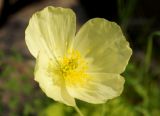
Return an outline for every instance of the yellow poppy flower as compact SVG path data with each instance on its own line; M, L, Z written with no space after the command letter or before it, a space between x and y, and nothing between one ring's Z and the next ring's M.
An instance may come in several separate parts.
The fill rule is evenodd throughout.
M132 51L129 46L129 44L126 40L120 28L116 23L100 18L95 18L90 20L82 26L80 30L76 34L76 17L74 13L71 9L66 8L54 7L50 6L34 14L30 20L27 28L25 33L25 37L26 43L30 52L36 59L35 75L35 79L39 84L39 85L47 96L55 100L71 106L76 106L75 99L79 99L87 102L96 104L103 103L110 99L114 98L118 96L122 93L124 84L124 79L120 74L124 71L127 64L132 53Z

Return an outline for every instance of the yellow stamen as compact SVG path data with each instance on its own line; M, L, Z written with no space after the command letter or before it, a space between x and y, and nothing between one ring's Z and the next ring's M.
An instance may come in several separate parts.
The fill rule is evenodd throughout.
M74 87L76 85L83 85L85 83L87 76L87 74L85 72L87 68L87 64L85 60L83 59L78 51L71 51L73 52L68 52L68 53L65 57L60 60L61 70L61 72L64 78L66 83L68 86L72 86L74 83Z

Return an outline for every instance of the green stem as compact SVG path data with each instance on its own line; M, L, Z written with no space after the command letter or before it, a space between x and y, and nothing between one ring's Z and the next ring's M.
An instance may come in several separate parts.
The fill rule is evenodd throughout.
M102 111L101 116L105 116L105 111L106 113L105 108L105 104L106 103L102 104Z
M80 116L84 116L80 110L76 105L75 107L74 107L77 112Z
M153 47L152 49L153 45L153 42L154 36L160 36L160 31L155 31L157 32L154 32L149 36L148 41L147 49L145 59L145 68L144 73L148 73L149 67L151 63L152 51Z

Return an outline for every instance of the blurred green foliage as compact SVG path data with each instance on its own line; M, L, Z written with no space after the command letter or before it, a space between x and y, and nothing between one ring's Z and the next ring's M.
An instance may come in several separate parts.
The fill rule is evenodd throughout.
M115 99L111 100L104 104L97 105L89 104L85 102L76 100L78 105L85 116L146 116L160 116L160 68L159 61L156 65L152 66L153 58L153 51L154 53L153 44L153 40L156 36L160 37L160 31L155 31L149 35L147 41L147 45L142 52L144 54L142 59L138 60L136 59L136 55L133 49L133 55L127 67L125 72L123 74L126 80L124 90L121 96ZM38 85L34 80L33 74L33 70L34 64L32 63L33 59L27 59L15 50L11 50L11 54L4 53L6 52L0 50L0 116L33 116L37 115L42 116L78 116L77 112L73 108L60 103L54 101L46 96L41 90ZM118 0L118 8L120 20L125 33L128 25L128 22L132 16L137 0L128 0L126 5L123 0Z

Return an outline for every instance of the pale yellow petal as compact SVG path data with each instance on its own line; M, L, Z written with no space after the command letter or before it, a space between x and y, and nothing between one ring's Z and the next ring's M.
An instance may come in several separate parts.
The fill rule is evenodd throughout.
M118 96L122 93L124 84L124 78L121 76L117 74L101 73L88 73L88 77L89 76L86 81L83 85L78 83L74 85L70 86L67 86L67 89L70 94L71 95L76 98L87 102L90 103L94 103L96 104L103 103L110 99L114 98Z
M89 20L86 24L85 23L77 34L74 43L74 48L80 52L87 59L89 59L89 62L88 60L90 66L89 69L90 72L97 72L97 71L105 73L122 73L124 70L132 53L132 51L121 30L121 29L116 23L108 21L104 19L98 18L97 18Z
M29 24L25 32L25 39L29 50L34 57L37 57L38 52L41 50L45 51L45 53L49 56L57 56L55 57L63 56L70 45L73 38L74 38L76 29L76 18L74 13L71 9L56 7L58 8L54 7L48 6L50 7L47 7L41 11L38 12L33 15L29 22Z
M41 52L40 52L37 59L36 63L35 74L35 79L39 84L40 87L44 92L47 96L57 101L59 101L63 103L71 106L75 106L75 102L74 98L70 96L66 89L63 77L62 77L59 75L58 66L57 62L52 57L52 59L48 57L45 53Z

